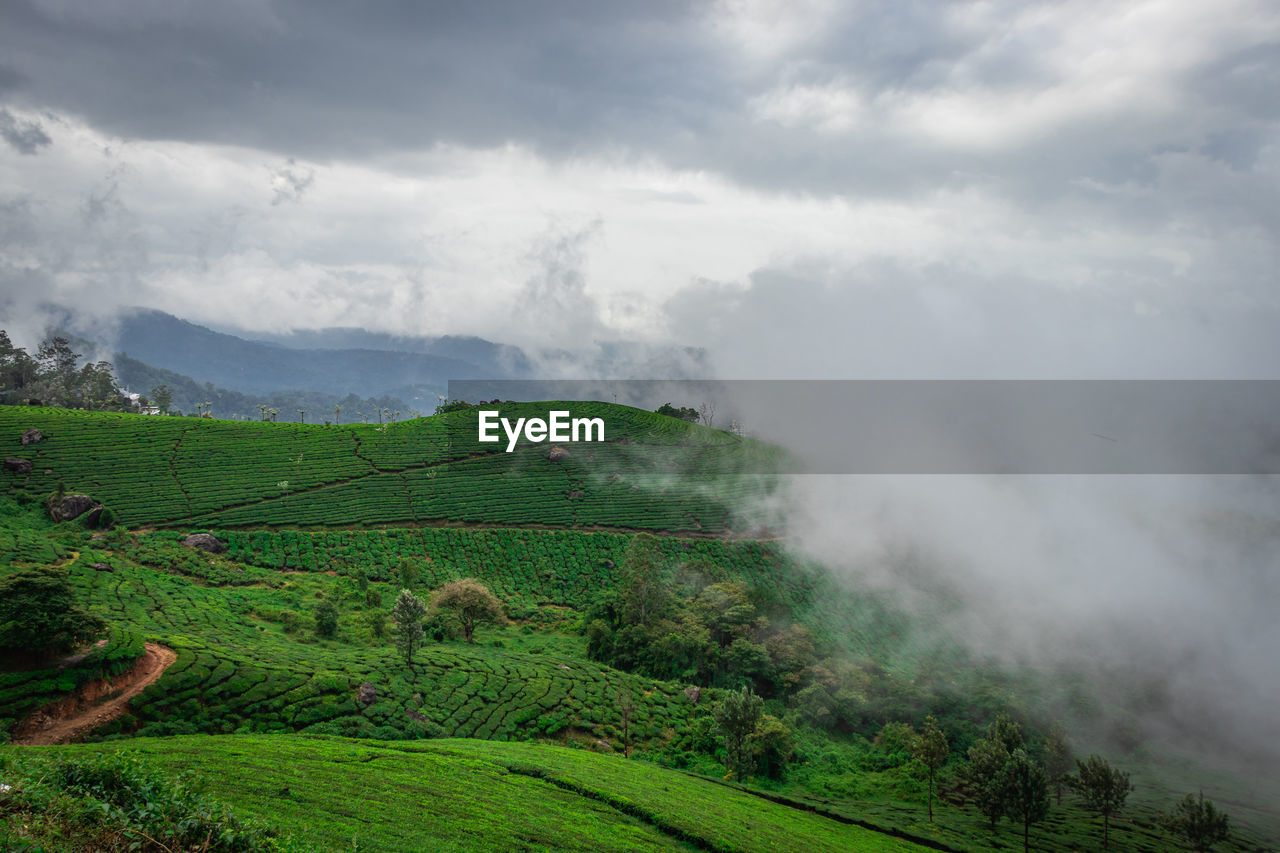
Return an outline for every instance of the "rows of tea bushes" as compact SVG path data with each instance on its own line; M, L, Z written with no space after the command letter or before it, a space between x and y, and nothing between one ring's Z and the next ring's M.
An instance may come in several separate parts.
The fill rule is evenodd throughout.
M776 462L776 451L758 443L639 410L599 403L503 405L503 416L529 418L559 405L606 421L607 444L573 444L568 457L551 460L548 446L522 444L514 453L505 453L505 443L477 443L474 411L382 425L331 426L157 417L22 407L0 407L0 452L32 461L31 474L0 474L0 488L41 498L62 483L69 492L85 492L109 507L119 522L131 526L197 524L225 527L258 525L347 526L444 520L507 525L607 526L668 531L723 531L731 522L727 505L760 492L761 482L736 475ZM31 426L43 432L45 440L23 447L18 438Z
M618 567L634 535L620 532L523 529L432 528L363 530L213 530L229 545L227 556L248 566L291 571L328 572L380 582L395 582L402 560L412 560L417 570L419 585L429 589L461 577L477 577L502 599L535 605L548 604L584 610L596 596L618 584ZM669 572L694 564L719 579L739 580L753 590L763 609L776 608L786 619L803 623L826 645L884 659L902 652L911 639L908 624L899 612L874 596L842 593L829 573L793 559L778 542L708 538L660 537ZM149 538L175 541L182 532L149 533Z
M696 709L678 686L641 679L586 661L559 642L542 642L533 627L494 630L482 644L428 643L409 669L388 639L373 639L365 626L379 605L370 606L348 577L316 573L288 575L187 548L188 562L166 566L165 555L178 555L175 532L158 531L121 542L96 540L68 568L86 607L112 624L112 641L73 669L6 674L0 680L0 731L7 730L37 706L64 695L90 678L117 671L141 655L143 638L173 647L178 660L131 702L130 713L105 726L97 735L309 731L392 738L452 735L512 739L564 735L617 742L620 730L615 698L624 689L638 697L630 731L637 742L661 737ZM319 641L309 617L322 598L336 602L342 615L337 639ZM394 588L381 584L383 617ZM239 585L236 566L259 582ZM110 572L89 568L89 558L110 564ZM206 570L194 569L190 562L207 563Z

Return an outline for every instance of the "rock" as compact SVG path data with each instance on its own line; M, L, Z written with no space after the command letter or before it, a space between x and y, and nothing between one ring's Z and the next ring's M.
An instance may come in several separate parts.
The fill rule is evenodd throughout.
M100 504L95 504L84 516L82 520L85 525L95 529L98 525L102 514L105 507Z
M363 705L367 706L373 704L377 699L377 689L371 682L365 682L360 685L358 692L358 701Z
M51 497L47 505L51 518L57 522L72 520L98 506L89 496L81 494L65 495L59 504L55 504Z
M112 572L113 568L108 564L100 562L95 562L90 565L90 568L99 571Z
M566 449L560 446L553 446L550 450L548 457L549 461L557 463L563 461L571 456L570 452Z
M196 533L188 536L183 540L185 545L212 553L221 553L226 550L226 546L222 542L212 535L207 533Z
M24 431L21 437L21 444L24 446L38 442L44 439L43 435L37 428L31 428Z
M597 739L595 742L596 746L602 750L610 752L614 751L613 746L608 742L602 739Z
M689 686L684 688L684 692L688 699L694 704L699 704L701 693L699 686Z
M3 465L4 471L10 471L19 474L31 474L33 467L31 461L23 458L15 457L5 458Z

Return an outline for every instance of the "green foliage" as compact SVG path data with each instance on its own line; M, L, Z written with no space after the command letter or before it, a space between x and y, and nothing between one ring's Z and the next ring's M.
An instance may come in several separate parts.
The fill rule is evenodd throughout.
M434 410L434 414L439 415L457 412L468 411L478 407L466 401L462 400L446 400L439 403Z
M936 771L945 763L950 751L946 737L934 716L930 715L926 718L923 728L912 745L913 757L927 768L929 773L928 815L931 822L933 818L933 795Z
M1031 826L1044 820L1049 813L1049 799L1047 775L1043 766L1029 757L1024 749L1016 748L1001 771L997 784L1001 787L1004 814L1013 822L1022 824L1024 845L1024 851L1029 850L1029 834Z
M335 605L329 601L324 601L316 608L315 617L317 635L323 638L331 638L336 635L339 622L339 614Z
M1189 793L1177 803L1165 818L1165 824L1169 831L1175 835L1197 853L1208 853L1217 843L1227 841L1230 836L1230 822L1227 814L1218 810L1212 801L1206 800L1202 792L1196 797Z
M112 365L107 361L89 362L77 367L82 356L74 351L69 340L62 337L51 337L42 342L34 359L22 348L14 347L6 332L0 329L0 403L21 403L30 398L36 398L49 405L81 409L125 409L129 403L117 388Z
M49 849L141 853L171 853L175 850L199 850L214 853L266 853L300 849L258 822L242 820L204 795L189 779L172 779L131 753L92 754L49 761L42 758L18 761L12 772L5 774L7 792L0 796L0 807L6 815L6 828L0 828L0 843L8 850L39 850L44 843L55 845Z
M696 423L699 419L699 413L697 409L692 407L677 407L673 406L668 402L660 406L656 411L657 414L676 418L687 422Z
M741 781L753 771L755 762L750 740L755 733L761 721L763 700L751 692L749 688L743 687L740 691L728 693L715 710L715 717L726 752L726 764L737 780Z
M1064 728L1060 722L1055 721L1051 726L1044 745L1045 766L1050 784L1055 787L1057 802L1061 804L1063 784L1069 779L1074 762L1070 741Z
M503 623L505 619L501 604L484 585L474 578L467 578L451 582L438 589L431 597L431 606L437 609L448 611L459 623L465 640L469 643L474 642L474 632L476 627L481 624Z
M969 765L966 776L976 790L976 799L980 811L988 819L993 830L1001 817L1006 815L1010 806L1007 787L1004 783L1004 772L1015 752L1022 749L1024 744L1020 728L1008 714L1001 713L989 724L986 736L976 741L968 751Z
M1087 807L1102 817L1104 824L1103 849L1107 849L1109 841L1109 823L1111 818L1122 810L1129 794L1133 789L1129 774L1114 768L1105 760L1095 754L1084 761L1077 760L1077 774L1071 785L1083 798Z
M59 653L68 651L98 636L106 627L104 621L79 606L66 569L46 567L21 571L0 580L0 653Z
M421 646L424 639L423 621L427 612L426 605L408 589L402 589L391 611L391 617L396 627L395 644L405 660L406 665L412 668L414 654Z

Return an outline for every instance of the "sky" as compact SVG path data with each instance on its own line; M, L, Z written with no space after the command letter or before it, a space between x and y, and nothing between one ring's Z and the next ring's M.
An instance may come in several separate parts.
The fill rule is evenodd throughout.
M1280 212L1280 7L1268 2L863 2L389 3L6 0L0 7L0 316L20 344L36 343L50 303L74 308L80 326L106 325L127 306L153 307L213 327L264 332L346 325L410 335L473 334L530 347L582 348L607 339L706 347L720 375L750 378L1272 378L1276 375Z

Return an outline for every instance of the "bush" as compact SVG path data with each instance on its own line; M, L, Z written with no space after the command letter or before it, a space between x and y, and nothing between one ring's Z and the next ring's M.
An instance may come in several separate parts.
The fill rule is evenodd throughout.
M13 779L3 807L10 816L17 816L0 835L6 849L40 849L44 843L57 844L56 849L89 849L107 852L124 851L151 852L196 849L217 853L250 853L297 850L296 846L258 823L241 820L203 795L189 780L168 779L129 753L112 753L51 763L41 759L17 762L16 773L6 772L6 779Z

